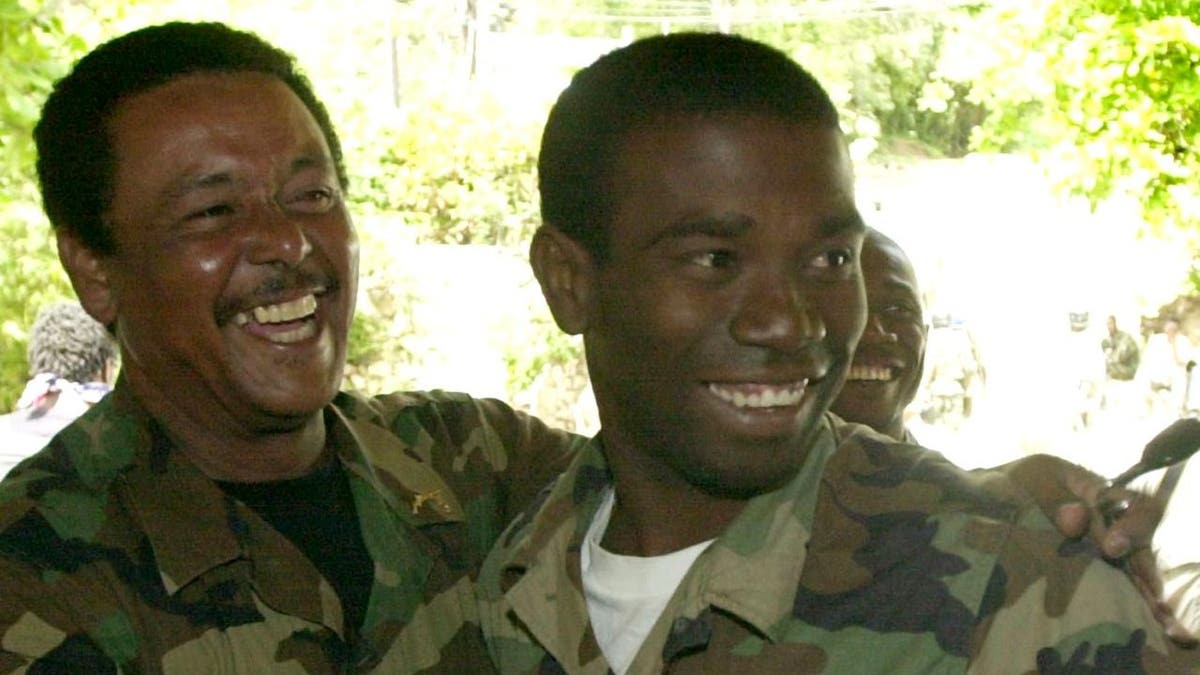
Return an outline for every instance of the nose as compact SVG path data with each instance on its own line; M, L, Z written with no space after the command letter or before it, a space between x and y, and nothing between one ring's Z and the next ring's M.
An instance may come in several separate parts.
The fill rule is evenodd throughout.
M290 265L297 265L312 253L312 244L302 223L272 202L264 205L250 214L251 222L248 228L249 245L248 250L248 258L251 263L258 264L284 263Z
M888 328L884 323L880 315L872 311L868 313L867 321L861 339L862 342L894 342L898 341L898 337L896 333Z
M795 281L787 279L787 275L770 275L749 290L743 298L731 325L731 331L735 340L742 344L765 347L780 352L794 352L826 337L826 327L821 317Z

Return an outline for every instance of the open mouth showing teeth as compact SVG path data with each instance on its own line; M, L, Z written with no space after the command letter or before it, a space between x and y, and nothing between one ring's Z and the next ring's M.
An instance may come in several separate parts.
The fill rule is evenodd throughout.
M313 317L317 308L317 301L312 293L298 299L283 303L256 307L250 310L237 313L233 318L233 323L239 327L248 327L257 335L279 344L288 344L298 342L313 336L316 331L316 322L308 320Z
M857 381L891 381L894 376L893 368L889 366L871 366L853 365L849 371L847 379Z
M794 406L800 403L806 388L807 380L783 385L750 384L734 385L708 384L708 388L714 395L738 408L769 408Z

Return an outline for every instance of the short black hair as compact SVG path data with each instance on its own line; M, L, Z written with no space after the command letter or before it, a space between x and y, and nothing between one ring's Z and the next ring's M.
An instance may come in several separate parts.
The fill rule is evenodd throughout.
M542 138L538 164L542 220L578 241L598 260L606 260L608 245L606 231L613 207L608 177L619 148L632 130L649 122L683 114L758 114L792 122L838 126L838 111L817 79L784 53L772 47L734 34L686 32L641 39L607 54L577 73L551 109Z
M43 307L38 313L30 330L27 349L27 356L30 376L47 373L78 383L88 383L104 373L106 364L117 359L116 345L111 335L76 302L62 302Z
M57 83L45 103L34 133L38 156L37 167L44 207L53 227L74 234L85 246L101 254L115 253L115 243L103 217L111 205L115 168L108 125L119 103L128 98L189 74L254 72L276 77L290 88L314 117L327 143L343 187L346 179L340 143L326 110L292 56L254 34L214 22L172 22L139 29L104 43L79 60L70 73Z

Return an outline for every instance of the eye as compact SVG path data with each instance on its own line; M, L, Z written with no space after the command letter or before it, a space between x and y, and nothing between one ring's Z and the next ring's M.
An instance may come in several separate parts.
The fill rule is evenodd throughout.
M287 203L289 207L304 213L323 213L328 211L335 203L337 199L337 192L330 188L317 188L299 191Z
M891 303L886 305L882 308L882 312L889 315L905 318L920 318L920 310L911 304L903 303Z
M216 218L234 213L234 210L230 204L221 203L212 205L202 209L192 212L185 216L184 220L189 221Z
M834 249L823 252L811 260L812 266L820 268L839 268L844 267L852 263L854 259L852 251L848 249Z
M715 269L724 269L733 266L736 261L736 257L732 251L720 249L721 250L708 250L695 254L690 257L690 262L698 266Z

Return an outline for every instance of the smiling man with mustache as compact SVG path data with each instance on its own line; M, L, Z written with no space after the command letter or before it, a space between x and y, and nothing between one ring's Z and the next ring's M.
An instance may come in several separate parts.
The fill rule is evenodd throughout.
M95 673L335 673L490 672L477 622L471 582L492 540L572 454L577 441L501 404L456 394L411 392L368 398L340 391L358 280L358 244L346 203L341 147L327 114L291 57L256 36L216 24L175 23L141 29L97 47L54 87L35 132L44 205L56 232L60 257L84 308L116 337L124 366L113 392L0 482L0 672Z

